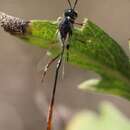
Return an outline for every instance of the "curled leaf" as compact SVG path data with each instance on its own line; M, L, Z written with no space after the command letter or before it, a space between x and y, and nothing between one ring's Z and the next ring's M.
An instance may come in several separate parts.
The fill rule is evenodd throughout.
M73 34L70 40L69 39L70 45L70 51L69 49L70 58L69 63L76 65L84 69L88 69L93 71L99 74L101 78L100 82L91 87L95 88L94 89L90 89L90 87L86 88L86 90L88 89L98 92L116 95L123 97L129 100L130 100L130 64L128 56L126 55L124 51L115 40L114 40L106 33L99 27L89 20L85 18L84 25L80 28L76 28L73 30ZM58 24L56 21L36 20L25 21L2 13L0 20L2 26L5 30L18 37L30 44L36 45L43 48L47 48L52 54L53 57L57 55L61 49L57 35ZM13 20L16 21L17 24L14 23ZM24 31L20 31L22 27Z

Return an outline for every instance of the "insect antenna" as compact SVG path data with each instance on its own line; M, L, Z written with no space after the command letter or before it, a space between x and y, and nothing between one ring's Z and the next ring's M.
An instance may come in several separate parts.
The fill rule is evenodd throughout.
M77 4L78 0L75 0L74 7L73 5L73 10L74 10Z
M68 0L68 2L70 6L71 10L72 9L72 5L70 1L71 0Z

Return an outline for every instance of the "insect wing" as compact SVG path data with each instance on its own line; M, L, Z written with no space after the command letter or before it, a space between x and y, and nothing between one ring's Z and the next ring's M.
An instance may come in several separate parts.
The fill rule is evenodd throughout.
M38 62L37 65L37 71L40 72L44 70L46 65L51 59L50 54L51 56L51 53L47 51L48 52L42 52L42 56L40 57Z

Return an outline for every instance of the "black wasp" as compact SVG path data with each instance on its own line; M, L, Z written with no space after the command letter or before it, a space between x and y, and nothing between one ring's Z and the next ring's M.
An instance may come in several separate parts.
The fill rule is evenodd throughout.
M64 54L65 49L67 49L67 52L70 51L69 50L69 46L68 39L72 36L73 32L73 26L74 24L83 25L75 22L75 21L78 16L77 11L76 13L75 8L77 4L78 0L75 0L73 7L72 6L71 2L69 1L71 0L68 0L68 1L70 8L65 10L64 12L64 16L63 18L59 23L58 31L59 33L59 37L61 44L61 51L59 55L58 55L47 64L44 70L44 72L42 76L42 82L44 78L48 69L53 62L57 59L59 58L57 65L55 76L55 79L52 93L51 102L50 102L48 115L47 122L47 130L51 130L51 126L53 110L54 103L55 97L56 88L57 84L57 80L59 72L59 70L61 66L63 60ZM68 52L67 55L67 57L69 57L69 53Z

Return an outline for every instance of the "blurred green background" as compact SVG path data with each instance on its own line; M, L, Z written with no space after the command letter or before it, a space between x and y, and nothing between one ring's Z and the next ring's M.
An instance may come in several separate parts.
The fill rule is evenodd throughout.
M39 68L45 65L47 61L46 57L44 57L45 53L45 50L31 45L26 44L21 40L6 33L0 28L0 93L0 129L3 130L42 130L45 125L46 118L47 112L47 106L53 83L54 77L55 64L51 69L47 75L44 85L40 83L40 73L38 72ZM130 57L130 54L128 48L128 40L130 37L130 1L128 0L87 0L79 0L77 7L77 9L79 16L78 21L82 22L85 17L90 19L105 30L108 33L121 45ZM127 117L130 117L130 103L120 98L92 93L88 92L89 93L83 92L77 89L77 85L87 79L99 76L89 71L87 72L78 68L74 66L65 64L65 75L63 79L59 77L58 88L56 98L56 102L55 106L63 106L60 109L64 107L65 110L70 111L67 113L74 113L83 109L97 110L96 109L99 103L105 100L109 101L116 105ZM0 0L0 11L4 12L11 15L26 19L43 19L56 20L58 16L62 16L64 9L69 7L67 1L68 0L54 0L56 1L48 0Z

